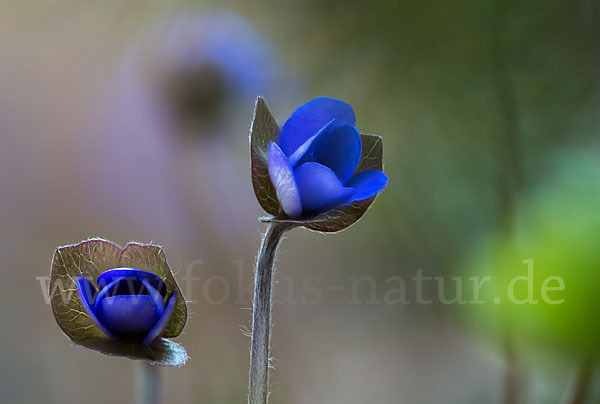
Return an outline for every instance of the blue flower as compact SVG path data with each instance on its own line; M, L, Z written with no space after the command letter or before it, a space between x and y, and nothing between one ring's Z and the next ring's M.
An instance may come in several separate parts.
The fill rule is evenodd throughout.
M187 317L186 303L166 260L164 252L158 245L131 242L123 247L104 239L94 238L82 242L57 248L52 259L49 294L53 313L60 328L70 340L79 345L113 356L124 356L148 361L153 364L164 366L182 366L188 358L185 349L169 339L178 336L184 328Z
M357 171L363 151L360 132L355 126L355 115L351 106L343 101L326 97L316 98L297 108L283 126L277 142L270 142L267 153L269 175L281 207L287 216L291 218L317 214L338 206L364 200L374 196L386 186L388 178L382 171L376 170Z
M176 294L172 293L168 297L165 283L156 274L132 268L115 268L102 273L96 281L100 289L96 289L90 280L82 276L78 277L76 282L78 293L84 308L89 316L106 335L115 339L134 339L141 340L140 345L144 346L150 344L163 330L168 323L174 311L176 300Z

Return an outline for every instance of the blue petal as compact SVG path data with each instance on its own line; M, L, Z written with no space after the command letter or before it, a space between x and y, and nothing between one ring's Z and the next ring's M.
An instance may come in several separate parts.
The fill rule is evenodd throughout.
M388 184L388 177L382 172L377 170L367 170L353 175L347 184L347 186L355 189L355 193L348 202L366 199L376 194Z
M147 334L153 327L159 319L154 302L151 296L147 295L116 295L118 296L105 297L98 302L95 313L104 326L117 335L122 336L142 336Z
M354 191L353 189L344 187L338 178L332 170L320 164L313 162L309 162L303 164L294 171L304 211L323 211L336 206L344 202L350 198Z
M350 105L340 100L326 97L318 97L298 107L284 124L281 131L278 143L286 156L291 156L297 148L303 144L311 137L317 134L320 129L332 120L336 119L336 125L355 125L355 119L354 111Z
M298 190L292 169L291 169L287 158L276 143L271 142L269 146L268 161L268 170L271 181L276 191L277 197L285 214L291 218L299 216L302 212L302 207Z
M172 292L172 295L161 317L150 331L145 337L141 344L143 346L150 344L162 331L168 323L173 313L175 307L176 299L176 294Z
M79 276L76 281L77 288L79 296L81 299L83 304L88 306L93 307L94 302L96 296L98 292L90 280L82 276Z
M136 295L138 291L142 291L143 285L139 279L135 277L120 277L115 279L107 285L101 288L96 297L93 310L97 312L100 303L106 296L119 295ZM120 282L124 279L123 283ZM138 286L137 288L134 286Z
M362 149L362 144L359 131L353 126L345 125L343 126L332 126L328 129L321 132L312 142L298 163L299 165L311 161L316 162L330 168L338 177L343 184L347 182L357 168L361 157Z
M163 297L166 296L167 289L163 280L157 275L153 273L132 268L115 268L102 273L97 280L97 284L101 287L105 286L112 282L117 278L130 277L135 277L147 280L154 288L160 292Z
M289 165L293 168L297 166L299 161L304 157L307 152L314 141L316 139L324 132L334 125L336 121L332 120L322 128L321 128L317 134L311 137L294 151L294 152L289 158Z
M95 296L94 296L97 292L95 288L91 282L84 277L81 276L77 278L76 282L78 294L82 303L82 305L87 314L92 320L105 334L111 338L116 338L116 336L111 332L100 322L92 308L93 306Z
M164 300L161 294L152 286L148 280L143 279L141 280L144 285L152 298L155 305L156 310L159 317L163 314L165 307Z

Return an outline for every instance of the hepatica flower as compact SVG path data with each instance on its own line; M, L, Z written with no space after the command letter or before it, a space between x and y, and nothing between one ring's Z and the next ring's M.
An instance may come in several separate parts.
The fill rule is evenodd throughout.
M297 108L280 130L261 98L257 102L253 124L251 150L254 188L259 201L265 210L275 216L275 220L289 220L318 231L338 231L357 221L388 182L387 176L382 172L382 143L380 137L372 135L361 135L355 125L355 115L351 106L343 101L325 97L316 98Z
M273 268L279 244L285 232L299 226L322 232L335 232L343 230L354 223L364 214L381 190L387 185L388 179L382 171L383 146L380 136L360 134L356 127L354 111L350 105L342 101L326 97L316 98L297 108L280 130L264 101L259 97L256 103L251 132L251 165L253 186L258 200L262 207L273 216L262 220L270 223L262 241L256 264L253 307L252 330L248 396L250 404L267 404L269 395L269 369L272 308Z
M156 365L179 366L185 362L187 355L182 347L166 338L174 337L180 334L186 321L186 304L167 263L162 249L157 245L130 243L124 249L106 240L93 239L56 249L52 263L50 290L52 309L59 326L73 342L110 355L117 355L146 360Z

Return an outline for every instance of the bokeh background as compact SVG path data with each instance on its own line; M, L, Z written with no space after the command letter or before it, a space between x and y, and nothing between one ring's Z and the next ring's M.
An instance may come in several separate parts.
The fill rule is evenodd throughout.
M251 189L248 149L249 126L256 96L262 94L281 125L298 104L323 94L352 103L360 131L383 135L388 186L361 222L334 237L294 229L283 243L277 273L272 403L502 403L508 375L515 375L525 403L558 403L570 386L575 369L598 351L599 214L600 198L600 5L596 0L382 1L132 1L4 0L0 6L0 401L8 403L133 402L134 363L72 346L58 328L42 293L54 247L96 235L124 244L130 240L161 242L189 300L191 313L185 333L178 339L192 357L185 367L163 371L168 403L239 403L245 400L249 339L242 332L250 321L252 267L264 225L256 220L262 213ZM417 304L411 279L420 268L425 276L464 276L522 270L521 259L542 259L545 275L568 275L565 294L578 303L556 312L545 306L542 311L452 304ZM398 276L407 279L406 293L411 304L389 304L384 298ZM353 277L371 279L360 285L358 302L350 284ZM598 384L591 380L589 402L600 402ZM432 282L423 293L437 294ZM489 245L500 254L485 254ZM516 253L507 244L526 249Z

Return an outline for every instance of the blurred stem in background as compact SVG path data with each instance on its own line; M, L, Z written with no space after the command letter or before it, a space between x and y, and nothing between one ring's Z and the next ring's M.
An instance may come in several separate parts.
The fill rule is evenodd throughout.
M584 0L583 5L583 13L592 37L591 43L592 63L591 69L594 74L595 90L597 107L600 111L600 48L598 40L600 33L600 27L598 24L600 20L600 8L597 2L593 0ZM564 400L564 404L583 404L588 399L594 374L594 361L590 355L589 357L583 359L576 372L571 390L566 393Z
M285 232L291 229L295 225L274 222L269 225L262 241L257 260L255 275L255 282L253 308L251 350L248 400L249 404L264 404L268 403L269 387L269 362L270 354L271 320L273 274L274 262L278 247Z
M162 401L162 379L160 373L160 368L143 361L137 361L134 363L135 383L135 399L136 404L160 404Z
M600 117L600 24L600 6L596 0L584 0L583 3L582 12L591 37L591 47L590 51L592 55L591 66L591 70L593 73L595 87L594 92L595 92L597 107L597 116ZM600 120L597 121L600 125Z
M584 404L589 395L590 383L593 379L594 363L591 358L585 358L581 364L578 372L575 377L572 391L565 397L565 404Z
M516 213L517 196L522 185L523 178L519 140L519 128L518 115L513 84L507 62L508 56L505 52L503 44L503 36L507 19L507 8L510 4L505 1L501 0L496 2L492 10L490 30L490 49L493 89L499 111L499 141L496 148L496 164L499 170L497 180L498 202L498 237L502 238L511 236L514 232ZM504 391L503 404L516 404L522 402L523 394L523 378L514 341L514 336L509 321L504 321L504 328L502 346L506 363L506 369L504 377Z

